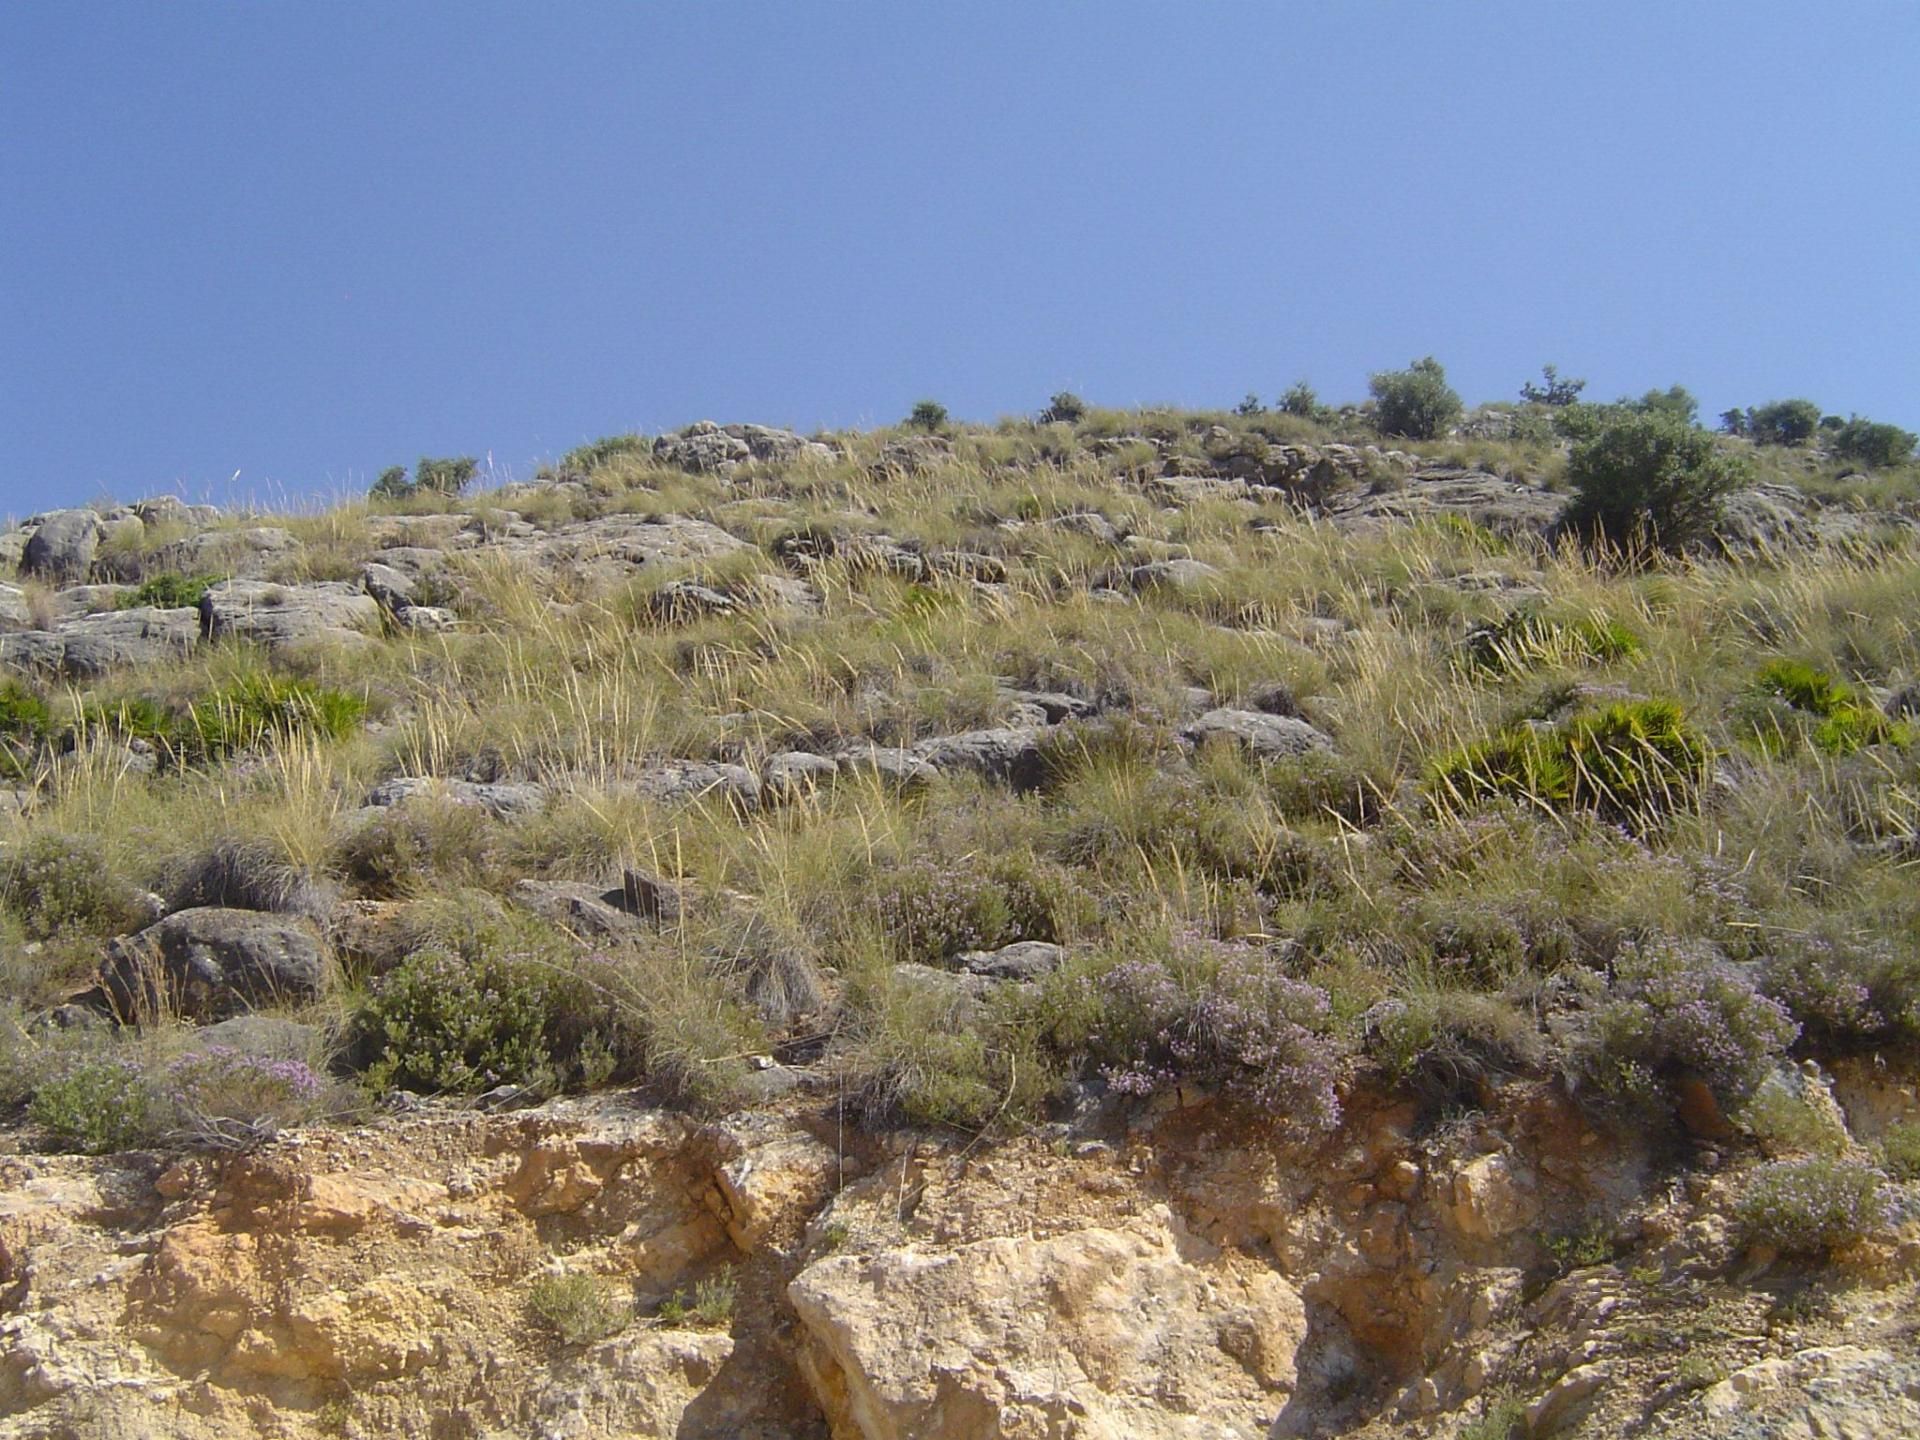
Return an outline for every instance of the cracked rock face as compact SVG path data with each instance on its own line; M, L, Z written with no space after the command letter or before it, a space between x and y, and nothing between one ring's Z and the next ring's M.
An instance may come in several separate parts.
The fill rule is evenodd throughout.
M1033 1243L1002 1237L935 1252L909 1246L869 1255L828 1257L801 1273L788 1292L807 1334L801 1363L825 1404L835 1434L867 1440L975 1440L1058 1434L1153 1440L1191 1440L1264 1435L1285 1403L1296 1379L1295 1358L1308 1328L1299 1294L1275 1273L1234 1265L1205 1244L1179 1234L1164 1211L1123 1228L1086 1228Z

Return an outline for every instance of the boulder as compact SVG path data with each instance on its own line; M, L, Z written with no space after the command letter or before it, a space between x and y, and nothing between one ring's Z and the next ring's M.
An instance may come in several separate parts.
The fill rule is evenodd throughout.
M538 813L547 800L546 788L531 782L508 782L486 783L431 777L404 776L384 781L368 794L366 804L371 807L386 808L402 804L419 797L430 796L452 803L483 808L500 820L510 820Z
M1058 969L1065 959L1065 949L1057 944L1040 941L1021 941L992 951L972 951L960 953L955 963L969 974L992 979L1025 982L1037 981Z
M775 755L764 764L762 777L763 797L770 803L794 799L810 793L833 779L839 768L835 760L827 756L806 752L792 751Z
M1037 1239L993 1238L943 1249L906 1245L866 1255L840 1254L813 1263L789 1284L788 1295L805 1331L800 1364L826 1409L834 1435L865 1440L953 1440L1045 1435L1124 1436L1132 1440L1194 1440L1266 1434L1296 1383L1296 1358L1308 1331L1300 1295L1272 1270L1230 1262L1177 1229L1163 1206L1122 1228L1084 1228Z
M1182 557L1145 563L1134 567L1126 573L1127 584L1136 592L1163 589L1179 591L1201 588L1219 581L1223 576L1216 567L1194 559Z
M910 750L867 742L847 749L835 755L840 773L852 777L871 777L890 787L904 789L925 785L935 778L938 773L933 766Z
M212 574L257 577L282 557L299 548L299 542L285 528L265 526L206 530L164 546L154 552L150 564L185 574Z
M296 918L252 911L209 907L184 910L111 945L102 981L117 1012L129 1020L167 1011L196 1019L218 1019L265 1005L301 1003L319 995L327 972L321 943L309 924Z
M280 585L258 580L233 580L211 587L201 599L201 615L206 636L215 639L230 637L252 641L277 649L315 643L360 644L381 630L381 606L361 588L340 581L297 585Z
M96 556L101 538L101 522L93 510L75 508L55 511L43 516L23 548L20 566L22 573L44 577L56 583L77 583L85 580Z
M1020 792L1039 788L1046 775L1041 743L1046 731L1037 729L996 728L961 733L921 742L912 748L912 755L939 775L968 774L1008 784Z
M750 772L737 764L684 760L666 760L640 776L634 787L644 797L662 804L680 805L709 800L726 802L745 810L758 809L761 785Z
M1468 1161L1452 1174L1450 1192L1442 1203L1442 1213L1461 1236L1476 1240L1503 1239L1532 1224L1540 1213L1540 1203L1533 1175L1508 1155L1497 1152Z
M1258 760L1277 760L1333 748L1330 738L1308 722L1292 716L1229 708L1219 708L1208 711L1183 729L1182 736L1197 744L1216 736L1230 737Z
M94 679L118 667L172 661L198 643L201 633L199 613L191 609L139 609L84 616L62 623L55 631L27 631L0 635L0 666L40 670L76 679Z
M1394 486L1342 496L1329 504L1325 512L1337 527L1352 530L1374 530L1386 525L1457 516L1503 535L1544 534L1553 527L1566 503L1563 496L1486 472L1456 467L1429 466Z
M689 1412L712 1411L715 1382L734 1353L735 1341L724 1332L636 1328L565 1356L533 1384L527 1398L532 1428L521 1433L543 1440L596 1440L613 1435L643 1440L663 1440L689 1432ZM505 1440L505 1431L488 1433L487 1440Z
M0 629L33 629L33 617L24 591L11 585L0 584Z
M753 458L753 451L747 440L710 421L700 421L674 434L662 436L655 442L654 455L662 463L695 473L725 474Z

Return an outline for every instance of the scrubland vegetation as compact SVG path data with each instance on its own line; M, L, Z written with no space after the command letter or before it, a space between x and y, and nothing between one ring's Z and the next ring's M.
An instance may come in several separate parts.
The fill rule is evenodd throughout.
M1868 475L1786 415L1741 419L1752 438L1707 435L1667 395L1592 407L1554 373L1486 439L1456 431L1442 376L1421 367L1375 380L1405 458L1329 479L1166 496L1161 476L1220 476L1270 445L1381 444L1365 412L1328 412L1302 383L1273 410L1113 412L1058 394L1043 419L967 428L925 401L902 430L823 438L832 454L692 474L632 435L583 446L533 485L466 497L439 461L325 514L278 519L300 542L268 577L288 584L358 573L386 516L474 515L489 533L551 534L608 516L697 518L747 543L717 558L569 572L485 543L447 551L425 583L454 628L273 652L211 642L177 663L63 681L23 668L0 687L0 764L22 794L0 850L0 1086L50 1138L89 1149L184 1137L226 1142L413 1092L466 1095L634 1084L693 1107L742 1103L769 1072L824 1085L864 1115L1001 1133L1106 1095L1134 1105L1197 1084L1284 1128L1331 1127L1356 1083L1406 1089L1438 1118L1521 1076L1563 1085L1598 1114L1670 1127L1679 1086L1701 1084L1736 1122L1783 1060L1859 1051L1911 1054L1920 1037L1920 546L1910 522L1920 468L1885 440ZM108 944L181 907L211 903L302 917L328 944L322 992L287 1009L309 1053L209 1051L176 1019L125 1028L55 1008L88 990ZM667 761L737 764L762 781L774 756L898 746L996 727L1025 734L1034 760L1014 777L842 765L813 787L665 797L635 779ZM1574 499L1560 528L1499 530L1453 514L1364 526L1329 519L1328 493L1408 488L1445 463ZM1874 1209L1864 1161L1787 1149L1754 1196L1753 1228L1783 1246L1824 1242ZM1733 556L1712 546L1721 496L1753 481L1790 482L1838 507L1878 512L1851 540ZM526 882L614 885L631 872L672 900L607 934L531 903ZM1216 708L1303 721L1328 741L1276 756L1191 723ZM368 793L396 775L543 787L510 814L449 791L368 810ZM1034 941L1062 947L1051 966L1017 982L963 980L962 956ZM113 560L142 605L197 604L209 577L145 571L138 548ZM599 1309L557 1286L546 1319L571 1337L600 1329Z

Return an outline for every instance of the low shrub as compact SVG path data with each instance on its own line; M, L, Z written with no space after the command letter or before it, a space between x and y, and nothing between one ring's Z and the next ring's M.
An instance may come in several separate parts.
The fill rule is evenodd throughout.
M900 959L937 965L966 950L996 949L1023 940L1059 941L1069 931L1078 891L1067 872L1015 855L989 860L920 855L890 869L880 881L877 896L879 918Z
M1566 474L1575 494L1563 516L1568 527L1630 550L1653 549L1676 551L1712 535L1724 496L1748 481L1745 463L1718 450L1712 436L1664 414L1625 414L1573 446Z
M1788 933L1773 940L1759 963L1763 989L1787 1008L1809 1035L1840 1049L1898 1041L1920 1041L1920 955L1883 937L1862 937L1840 926L1822 925L1802 933Z
M1142 1096L1185 1083L1217 1087L1278 1119L1316 1130L1333 1129L1342 1114L1338 1092L1341 1052L1333 1033L1331 1002L1325 989L1289 976L1274 953L1249 945L1226 943L1186 934L1164 945L1141 946L1092 981L1103 994L1099 1032L1091 1048L1109 1085L1119 1093Z
M175 572L168 572L147 578L132 591L116 598L115 607L121 610L148 607L170 609L198 607L207 590L228 578L222 575L210 574L188 576Z
M1622 701L1575 715L1553 727L1518 726L1436 761L1429 775L1428 792L1445 807L1454 808L1501 796L1525 800L1549 809L1589 811L1603 818L1646 827L1668 814L1692 807L1703 780L1709 753L1705 739L1691 726L1680 706L1667 700Z
M1920 1181L1920 1121L1909 1120L1891 1126L1879 1143L1882 1162L1888 1174L1897 1181Z
M1428 1101L1455 1104L1478 1102L1487 1083L1501 1077L1534 1073L1545 1061L1545 1042L1534 1016L1499 995L1461 989L1434 989L1388 1000L1370 1008L1362 1019L1367 1053L1395 1083L1406 1085Z
M1768 753L1782 753L1796 737L1829 755L1844 756L1876 744L1908 744L1913 738L1911 727L1893 720L1843 682L1813 666L1786 658L1769 662L1758 674L1742 718L1757 744Z
M905 422L908 427L929 432L937 432L947 427L949 416L946 407L933 400L921 400L915 404Z
M76 1060L38 1086L28 1107L29 1118L61 1144L89 1154L106 1154L157 1141L162 1127L163 1109L142 1067L125 1057L97 1055Z
M1705 942L1662 939L1628 945L1616 961L1609 984L1563 1027L1567 1066L1576 1085L1629 1108L1649 1112L1665 1111L1673 1081L1689 1075L1704 1081L1724 1105L1746 1100L1786 1053L1799 1031L1785 1007L1761 992L1748 968L1729 962L1721 951Z
M1040 414L1041 423L1077 423L1086 416L1088 406L1080 397L1072 392L1062 391L1052 396L1047 407Z
M737 1298L737 1278L729 1271L704 1278L690 1288L677 1289L660 1304L656 1313L662 1323L673 1327L724 1328L731 1322Z
M53 731L52 710L39 695L18 681L8 680L0 683L0 779L23 778L28 773L32 757Z
M619 1333L630 1324L634 1313L631 1302L617 1292L615 1287L598 1277L584 1274L546 1274L536 1277L529 1289L527 1303L531 1315L569 1344L590 1344Z
M1872 422L1856 416L1837 427L1831 436L1830 445L1836 455L1871 468L1889 468L1903 464L1912 459L1920 437L1897 426Z
M1865 1164L1824 1157L1769 1162L1754 1169L1736 1202L1733 1213L1750 1242L1770 1245L1784 1253L1817 1256L1832 1248L1857 1241L1877 1228L1884 1218L1883 1173Z
M287 1129L316 1120L334 1108L334 1088L327 1077L302 1060L255 1053L226 1046L211 1045L181 1057L166 1068L159 1082L160 1102L172 1112L173 1130L186 1143L227 1150L248 1149Z
M28 839L0 860L0 899L33 940L48 940L68 932L111 937L136 927L142 917L138 890L115 873L98 841L92 836L43 832Z
M1780 446L1800 444L1811 438L1818 427L1822 416L1821 406L1809 400L1792 399L1772 402L1752 408L1746 412L1744 433L1757 444Z
M1407 370L1377 373L1370 377L1369 386L1374 401L1376 425L1384 436L1428 440L1444 436L1464 410L1459 395L1447 384L1444 368L1431 356L1413 362Z

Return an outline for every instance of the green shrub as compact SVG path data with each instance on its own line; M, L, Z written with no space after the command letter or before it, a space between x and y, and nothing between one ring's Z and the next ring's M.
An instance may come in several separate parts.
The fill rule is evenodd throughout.
M24 778L29 771L31 758L52 732L52 712L42 698L18 681L0 682L0 779Z
M89 1154L104 1154L127 1149L156 1140L161 1108L144 1072L137 1064L119 1057L97 1056L77 1061L38 1087L29 1106L29 1117L61 1143Z
M1581 810L1644 827L1693 804L1703 779L1709 753L1707 744L1673 701L1621 701L1595 711L1580 712L1554 727L1519 726L1437 761L1430 774L1428 792L1445 806L1458 806L1505 795L1558 811Z
M262 673L244 677L191 704L184 729L190 742L209 756L220 756L254 748L267 742L306 736L327 740L340 740L358 728L368 708L364 699L342 691Z
M1311 385L1305 380L1300 380L1288 388L1279 399L1278 406L1283 413L1300 418L1313 419L1320 414L1321 409L1317 394Z
M0 861L0 900L19 920L32 939L47 940L68 932L111 937L136 927L141 917L136 889L115 874L99 842L93 836L45 833L30 838Z
M605 437L575 448L562 457L557 468L562 475L589 475L598 468L616 459L644 459L652 453L652 440L635 432Z
M1459 396L1447 383L1443 367L1431 356L1413 362L1407 370L1377 373L1370 377L1369 387L1375 403L1375 421L1382 435L1422 440L1441 438L1460 417L1463 407Z
M1711 535L1724 496L1745 483L1749 475L1744 463L1719 452L1711 436L1662 414L1621 417L1574 446L1566 473L1575 493L1564 520L1574 531L1595 534L1616 545L1677 550Z
M414 490L449 496L458 495L471 482L477 470L477 460L470 456L440 458L422 457L414 468L413 486Z
M1883 1163L1888 1174L1898 1181L1920 1181L1920 1121L1907 1120L1890 1127L1881 1141L1880 1148Z
M1758 444L1783 446L1803 443L1813 436L1821 420L1821 407L1806 399L1791 399L1773 402L1750 409L1745 418L1744 433Z
M1751 1242L1770 1245L1785 1253L1819 1256L1833 1247L1857 1241L1878 1227L1885 1215L1882 1172L1856 1162L1821 1157L1773 1162L1757 1167L1735 1204L1735 1216Z
M509 955L487 946L471 957L438 948L415 951L377 984L360 1015L360 1024L377 1056L367 1073L375 1088L401 1088L424 1092L477 1092L507 1082L544 1090L560 1084L564 1065L556 1032L564 1012L563 977L539 958Z
M414 493L415 487L405 466L394 466L383 470L368 492L372 497L387 499L406 499Z
M614 1286L598 1277L584 1274L546 1274L537 1277L530 1287L527 1301L530 1314L569 1344L590 1344L617 1334L632 1321L632 1304L618 1294Z
M1586 385L1585 379L1562 379L1553 364L1543 365L1541 386L1528 382L1522 385L1520 394L1523 401L1553 407L1561 407L1575 404Z
M979 856L960 860L923 854L891 868L880 882L877 894L880 919L899 959L937 965L966 950L991 950L1023 940L1060 941L1070 928L1078 891L1066 872L1014 854L983 862Z
M1062 391L1053 395L1040 417L1042 423L1077 423L1086 416L1087 404L1074 392ZM943 410L939 423L944 423L945 417Z
M946 408L937 402L929 399L916 402L905 423L908 427L930 432L940 431L947 426L949 418Z
M1828 1044L1845 1048L1920 1040L1920 952L1881 936L1857 934L1845 925L1823 922L1803 932L1782 934L1771 942L1760 966L1765 990L1789 1009L1809 1034Z
M737 1278L729 1271L703 1279L690 1288L677 1289L658 1306L657 1317L662 1323L672 1327L725 1328L731 1322L737 1297Z
M1234 408L1234 414L1242 418L1251 418L1264 414L1267 409L1257 393L1249 391Z
M1699 401L1683 386L1676 384L1665 390L1648 390L1636 401L1622 401L1625 408L1643 414L1662 415L1690 427L1696 423Z
M1912 459L1920 437L1891 424L1877 423L1855 416L1837 426L1833 431L1831 445L1835 454L1871 468L1886 468L1901 465Z
M187 576L174 572L167 572L147 579L131 592L116 598L116 608L122 610L149 607L168 609L197 607L208 589L224 581L227 577L215 574Z

